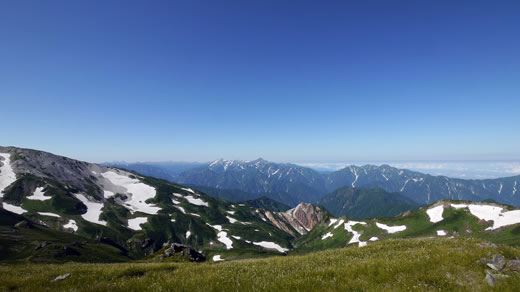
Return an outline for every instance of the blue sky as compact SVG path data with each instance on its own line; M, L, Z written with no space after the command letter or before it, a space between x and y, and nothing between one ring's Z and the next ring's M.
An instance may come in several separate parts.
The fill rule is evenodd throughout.
M195 160L264 158L275 161L312 162L401 160L520 160L520 1L238 1L0 1L0 102L2 126L0 144L34 148L89 161Z

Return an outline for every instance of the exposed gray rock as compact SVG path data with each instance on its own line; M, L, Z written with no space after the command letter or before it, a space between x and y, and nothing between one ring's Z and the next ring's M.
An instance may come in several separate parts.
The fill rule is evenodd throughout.
M492 263L487 263L487 266L493 270L497 271L501 270L497 267Z
M53 282L61 281L70 277L71 275L71 273L65 273L67 274L60 275L55 278L52 280L50 281Z
M497 246L496 244L488 242L482 242L478 244L479 246L484 247L491 247L496 248Z
M485 280L488 285L492 287L494 287L496 283L496 278L491 274L487 274L484 280Z
M520 271L520 259L515 259L517 260L512 260L508 261L507 266L508 269L512 271Z
M173 243L170 247L164 251L165 256L169 257L173 256L177 253L178 253L180 257L188 257L189 260L193 262L201 262L205 261L205 256L200 253L188 245Z
M489 286L494 287L495 287L496 282L497 284L497 279L492 275L491 274L487 274L485 278L484 279Z
M497 254L495 254L492 259L493 265L499 269L497 270L502 270L504 267L506 263L506 262L505 258L501 255Z

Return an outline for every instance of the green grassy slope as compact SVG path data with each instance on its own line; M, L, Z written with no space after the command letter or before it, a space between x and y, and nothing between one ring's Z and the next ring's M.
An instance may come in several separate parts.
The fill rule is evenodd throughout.
M444 208L443 218L440 222L432 223L426 212L432 205L415 211L409 212L400 216L390 217L381 217L363 220L366 224L363 225L359 224L353 226L353 229L361 234L359 240L367 242L370 238L375 237L381 240L404 238L439 237L437 231L442 231L446 232L445 237L453 237L478 238L488 240L495 243L507 244L514 246L520 246L520 224L513 225L490 231L484 230L492 224L490 221L483 221L474 216L466 209L457 209L450 207ZM347 245L354 234L345 230L343 223L334 230L335 223L331 225L328 221L320 224L307 234L295 240L293 244L297 247L290 252L295 254L328 249ZM406 226L406 230L393 233L390 233L383 229L378 227L375 223L381 223L390 226ZM346 223L351 220L345 217L341 217L337 220L343 219ZM462 203L459 201L442 201L448 203ZM332 233L331 237L323 238L328 232Z
M24 262L66 262L70 261L85 262L122 262L134 259L125 250L112 245L106 244L80 236L47 228L41 225L30 223L24 220L24 217L0 209L0 261L9 263ZM15 223L25 221L22 226L14 227ZM43 242L45 246L39 248Z
M520 249L502 245L497 248L478 246L479 241L474 239L457 239L439 238L432 239L389 240L372 244L362 248L352 247L333 249L301 256L279 257L216 263L163 263L85 264L73 263L61 265L39 265L29 264L0 266L0 289L26 291L59 291L63 290L86 291L143 291L147 290L190 291L400 291L404 290L437 291L486 291L490 289L485 282L486 268L484 264L478 263L478 259L499 253L510 259L520 257ZM509 278L499 279L494 291L513 291L520 287L520 274L506 271ZM69 278L59 282L49 282L53 278L66 273L72 273Z

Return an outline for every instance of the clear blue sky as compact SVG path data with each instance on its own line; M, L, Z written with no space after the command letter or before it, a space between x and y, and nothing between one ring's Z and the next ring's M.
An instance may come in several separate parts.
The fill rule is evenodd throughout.
M275 161L520 159L520 1L387 1L268 1L0 1L0 144L40 149L89 161L124 160L171 160L252 159L259 157Z

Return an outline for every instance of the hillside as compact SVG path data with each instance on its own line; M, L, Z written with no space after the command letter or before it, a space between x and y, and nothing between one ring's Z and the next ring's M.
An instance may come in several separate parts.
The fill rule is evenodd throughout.
M283 225L290 227L279 228L272 222L280 223L279 219L271 221L264 217L264 209L259 209L214 198L194 189L110 167L75 160L40 151L3 146L0 150L0 199L4 210L23 216L26 220L53 230L67 232L91 239L106 238L136 258L141 258L161 250L166 243L176 243L188 245L206 255L222 254L234 258L282 254L292 247L292 238L306 232L294 232L301 229L299 218L293 218L291 213L281 216ZM304 209L313 212L314 208Z
M255 199L253 199L241 202L251 207L256 208L262 208L270 211L279 212L284 212L290 209L290 207L284 204L266 197L264 197L266 196Z
M330 218L328 222L319 223L312 231L294 241L296 248L291 253L301 253L332 248L342 247L348 245L366 246L374 242L400 238L447 237L477 238L500 244L506 244L514 246L520 246L520 210L507 206L489 203L444 200L415 211L407 212L403 215L392 217L383 217L361 220L352 220L346 217Z
M316 202L317 204L323 206L335 216L345 216L354 219L361 219L377 217L388 217L395 216L406 211L417 209L419 206L416 202L398 193L389 193L380 188L368 189L361 188L343 187L325 196Z
M489 291L490 287L486 281L487 273L506 276L496 276L495 291L516 291L520 285L520 273L513 271L515 259L520 257L520 249L507 246L494 247L484 244L480 240L457 238L433 238L427 239L393 240L374 243L362 248L354 247L341 248L299 256L294 256L215 263L152 263L33 265L0 266L0 290L37 291L143 291L147 290L210 291L400 291L404 290L435 291ZM492 271L481 259L492 258L494 254L503 256L506 264L502 271ZM69 277L61 281L51 282L55 277L70 273Z

